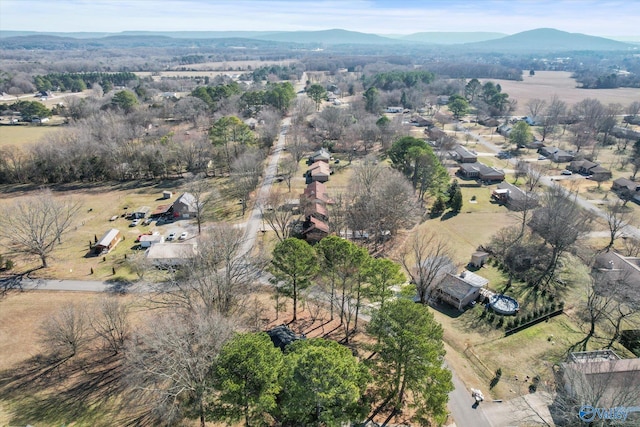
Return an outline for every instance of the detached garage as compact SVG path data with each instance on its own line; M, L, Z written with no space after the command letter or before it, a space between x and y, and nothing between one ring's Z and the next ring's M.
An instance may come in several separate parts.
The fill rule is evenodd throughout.
M94 246L94 252L98 254L109 252L111 250L122 240L122 235L119 230L115 229L109 229L102 237Z

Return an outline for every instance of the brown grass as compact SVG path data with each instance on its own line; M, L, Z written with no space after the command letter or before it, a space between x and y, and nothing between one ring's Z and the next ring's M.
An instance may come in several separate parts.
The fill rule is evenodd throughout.
M524 115L528 114L526 103L531 99L538 98L549 101L554 94L570 106L586 98L594 98L600 100L603 104L618 103L626 106L640 98L640 89L634 88L602 89L583 89L577 88L577 82L571 78L571 73L562 71L537 71L535 75L531 77L527 75L523 76L523 81L499 80L490 80L501 85L502 91L508 93L510 98L518 101L515 115Z
M58 132L62 129L57 126L44 126L18 125L6 126L0 126L0 147L16 146L17 147L24 147L38 143L47 135Z

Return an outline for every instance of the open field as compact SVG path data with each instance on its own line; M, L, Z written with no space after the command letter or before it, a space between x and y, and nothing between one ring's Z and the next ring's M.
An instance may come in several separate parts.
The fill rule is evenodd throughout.
M42 140L47 134L52 134L61 130L61 127L55 126L14 125L2 125L0 128L0 147L14 146L19 147L36 144Z
M539 98L549 101L555 94L570 106L586 98L592 98L600 100L603 104L618 103L625 107L634 101L640 100L640 89L636 88L601 89L579 89L575 80L571 78L571 73L562 71L537 71L535 75L530 77L526 72L522 81L483 79L483 83L490 80L501 85L502 91L508 93L510 99L516 99L518 103L514 115L528 115L526 104L530 99Z

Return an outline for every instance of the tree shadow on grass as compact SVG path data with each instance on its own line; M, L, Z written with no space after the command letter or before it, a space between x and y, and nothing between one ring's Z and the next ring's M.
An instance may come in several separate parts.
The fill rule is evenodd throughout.
M123 372L123 360L121 356L95 351L86 356L69 358L49 358L37 356L0 373L0 395L9 403L14 414L10 424L24 425L38 421L49 425L73 422L85 422L92 425L114 405L115 398L124 391Z
M459 212L449 211L440 217L441 222L442 221L445 221L454 217L458 215Z

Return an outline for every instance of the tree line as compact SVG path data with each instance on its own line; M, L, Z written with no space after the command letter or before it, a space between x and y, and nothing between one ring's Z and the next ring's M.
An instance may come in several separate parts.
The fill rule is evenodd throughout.
M98 72L88 72L86 73L54 73L43 75L37 75L33 76L33 82L37 90L42 91L51 91L49 90L63 91L80 92L92 87L96 83L101 85L107 93L113 86L124 86L128 84L132 81L137 81L138 77L134 73L128 72L116 72L112 73Z

